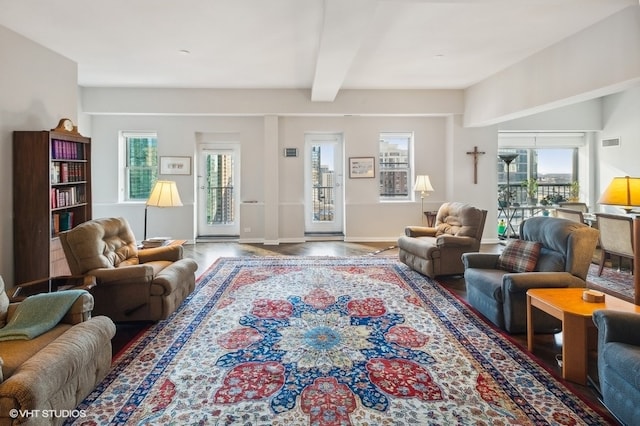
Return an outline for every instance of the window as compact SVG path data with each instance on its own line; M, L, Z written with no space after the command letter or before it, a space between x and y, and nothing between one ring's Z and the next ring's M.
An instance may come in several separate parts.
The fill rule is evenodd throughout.
M125 200L130 201L146 200L150 194L153 185L157 179L158 173L157 136L155 133L141 133L123 132L122 136L125 164Z
M411 200L410 182L412 174L411 166L412 162L410 155L413 136L411 133L381 133L379 145L379 159L380 199L384 201L395 200Z
M536 192L532 197L538 200L545 197L561 196L565 201L571 197L572 184L578 180L577 156L578 156L578 148L518 148L516 149L501 149L498 153L513 153L518 155L511 163L509 169L509 178L511 197L510 202L527 203L529 197L525 190L525 182L529 179L536 179ZM506 187L507 179L507 169L504 162L498 161L498 181L499 189Z

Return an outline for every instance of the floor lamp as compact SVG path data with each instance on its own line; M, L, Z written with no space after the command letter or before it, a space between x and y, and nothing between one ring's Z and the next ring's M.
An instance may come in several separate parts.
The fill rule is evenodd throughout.
M414 192L421 191L421 224L424 220L424 197L428 196L428 192L435 191L431 184L430 179L428 175L418 175L413 189Z
M507 200L505 200L508 206L510 203L511 194L510 189L510 165L513 161L514 159L518 157L518 154L514 153L511 153L507 154L500 154L498 157L506 164L507 168Z
M178 192L176 183L173 181L157 181L154 186L146 203L144 221L144 240L147 240L147 211L149 206L158 207L174 207L183 206Z

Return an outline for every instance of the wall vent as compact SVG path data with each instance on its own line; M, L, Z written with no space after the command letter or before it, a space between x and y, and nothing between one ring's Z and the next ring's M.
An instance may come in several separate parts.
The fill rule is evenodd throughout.
M296 148L284 148L284 156L287 157L297 157L298 155L298 149Z
M620 145L620 138L610 138L608 139L604 139L601 141L602 147L615 147Z

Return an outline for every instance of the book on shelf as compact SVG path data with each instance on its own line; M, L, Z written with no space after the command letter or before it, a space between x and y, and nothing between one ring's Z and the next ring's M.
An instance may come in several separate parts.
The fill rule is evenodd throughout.
M73 212L61 212L59 216L59 228L60 232L66 231L72 228L73 226Z

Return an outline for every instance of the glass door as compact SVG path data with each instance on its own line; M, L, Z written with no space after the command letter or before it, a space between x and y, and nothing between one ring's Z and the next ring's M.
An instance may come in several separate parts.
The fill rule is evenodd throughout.
M239 187L240 147L236 144L201 144L199 150L198 201L198 237L239 236Z
M343 182L343 146L341 134L307 134L305 138L305 233L310 234L314 233L329 234L343 234L344 230L343 211L344 207Z

